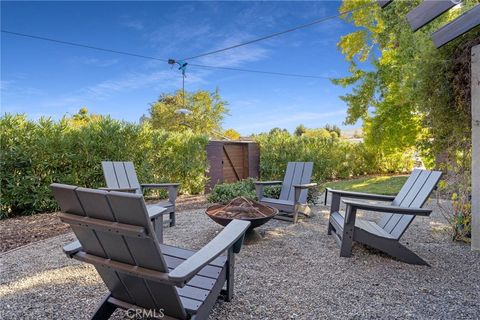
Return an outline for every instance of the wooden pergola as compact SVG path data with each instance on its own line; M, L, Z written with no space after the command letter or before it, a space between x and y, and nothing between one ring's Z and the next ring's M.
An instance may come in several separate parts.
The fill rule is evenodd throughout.
M472 250L480 250L480 45L475 45L471 51L471 97L472 131L471 135L472 145L471 179L472 189L471 194L472 212L472 228L471 235L472 239L471 246ZM478 4L454 20L441 27L431 35L433 41L436 47L439 48L476 27L480 25L480 4ZM442 14L461 2L461 0L426 0L409 12L406 17L413 31L417 30L428 24ZM394 1L393 0L378 0L377 2L383 9Z

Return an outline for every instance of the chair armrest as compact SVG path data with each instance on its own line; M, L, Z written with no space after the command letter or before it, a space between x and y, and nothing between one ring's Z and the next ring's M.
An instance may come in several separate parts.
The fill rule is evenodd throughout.
M102 187L98 189L100 190L109 191L127 192L135 193L138 189L139 188L114 188Z
M148 205L146 206L150 221L151 220L155 219L165 213L168 209L159 205Z
M387 195L374 194L357 192L348 191L331 189L332 188L326 188L326 192L329 192L333 194L338 194L342 197L353 198L365 199L370 200L391 201L395 200L395 196Z
M176 188L181 184L177 183L149 183L147 184L141 184L140 186L143 188L168 188L172 187Z
M261 185L265 186L274 185L282 184L284 182L282 181L254 181L255 185Z
M348 206L358 209L379 212L383 212L397 214L403 214L423 216L429 216L433 210L421 208L413 208L403 207L391 205L385 205L368 203L359 201L347 200L342 201Z
M175 206L175 204L178 192L178 187L181 185L178 183L152 183L148 184L142 184L140 185L142 189L164 188L168 190L168 198L171 203Z
M198 273L198 271L207 265L225 251L233 247L234 252L239 253L243 241L244 235L250 225L250 221L238 220L233 220L212 240L205 246L179 265L169 273L169 278L179 285L183 286L194 276Z
M312 188L317 186L317 183L310 183L306 184L301 184L293 185L294 188L305 189Z
M72 242L69 244L64 246L63 249L64 252L68 257L73 258L73 256L77 253L82 250L82 247L79 241L78 240L73 242Z

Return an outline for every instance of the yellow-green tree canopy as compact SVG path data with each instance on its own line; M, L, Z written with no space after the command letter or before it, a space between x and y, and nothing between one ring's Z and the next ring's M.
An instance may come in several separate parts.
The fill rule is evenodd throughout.
M224 131L223 136L231 140L236 140L240 139L241 135L235 130L231 128L228 129Z
M360 120L364 122L365 143L387 153L399 152L416 146L432 156L453 145L452 142L465 140L469 129L469 102L464 99L457 99L459 86L455 87L455 78L459 72L454 58L459 56L458 50L469 51L466 47L462 48L462 43L480 41L480 29L476 28L466 35L440 49L436 49L431 38L431 33L442 25L458 16L480 1L470 0L463 1L463 6L454 8L414 34L406 19L406 14L422 1L395 1L383 10L377 5L368 6L342 17L359 29L342 37L337 45L350 65L350 76L333 80L336 84L352 88L352 92L341 97L348 105L346 124L353 124ZM340 11L346 11L368 4L370 0L343 1Z
M191 93L186 92L184 100L183 92L180 90L172 94L162 94L156 102L152 103L149 110L150 116L147 118L143 118L143 121L148 121L154 129L159 128L169 131L179 132L187 130L191 130L196 134L203 134L211 136L218 136L222 129L221 125L224 118L228 114L227 102L221 99L218 90L211 92L201 90ZM178 113L179 109L184 109L189 110L190 114Z

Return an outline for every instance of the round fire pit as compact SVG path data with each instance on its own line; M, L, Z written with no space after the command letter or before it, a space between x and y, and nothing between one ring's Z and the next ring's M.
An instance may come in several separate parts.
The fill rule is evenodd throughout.
M252 222L248 230L251 231L255 228L264 224L279 212L277 209L262 204L256 201L247 199L243 197L238 197L231 200L227 205L216 204L209 207L206 211L207 215L213 220L219 224L225 226L234 219L246 220Z

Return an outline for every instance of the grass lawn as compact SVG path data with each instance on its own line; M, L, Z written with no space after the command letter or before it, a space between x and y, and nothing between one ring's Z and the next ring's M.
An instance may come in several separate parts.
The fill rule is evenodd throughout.
M401 175L395 176L370 176L364 177L348 180L344 180L329 182L322 185L325 187L329 187L333 189L361 192L380 194L391 195L396 195L405 182L409 176Z

